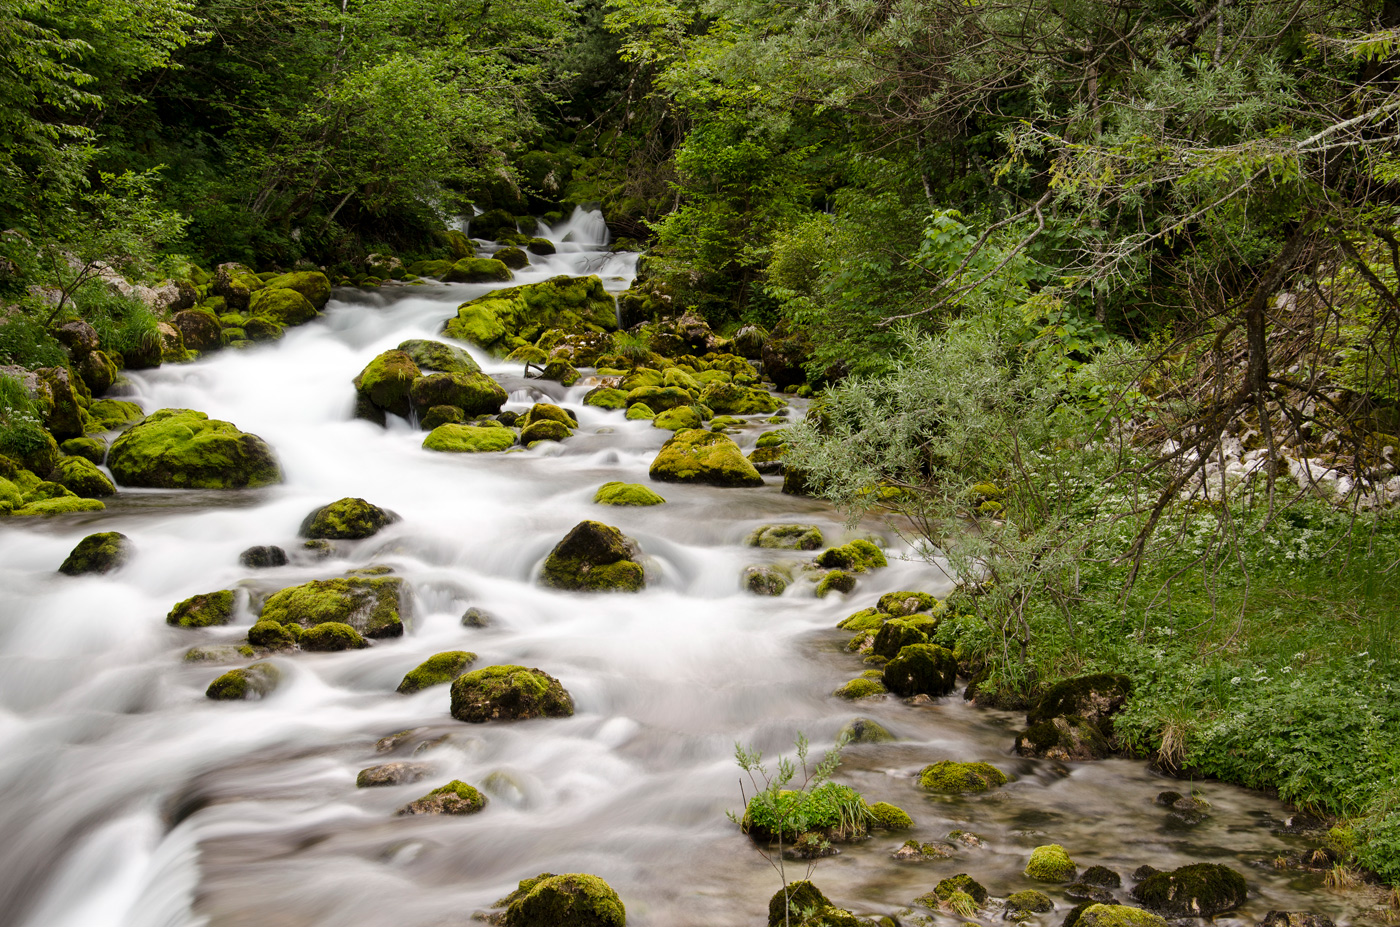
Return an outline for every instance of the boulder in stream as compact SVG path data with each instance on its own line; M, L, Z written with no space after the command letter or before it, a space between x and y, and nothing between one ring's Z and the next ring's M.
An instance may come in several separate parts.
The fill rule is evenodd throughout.
M399 520L399 515L374 505L361 498L347 497L322 507L308 514L300 526L299 535L304 538L323 539L362 539L370 537L386 526Z
M423 449L445 453L489 453L507 450L516 444L516 433L509 428L450 423L438 424L425 438L422 444Z
M914 824L913 820L905 811L894 805L886 802L877 802L866 805L873 820L872 824L888 831L897 831L910 829Z
M221 590L214 592L196 595L175 605L168 614L166 620L169 625L187 628L196 628L228 624L232 616L234 601L234 594L232 590Z
M1335 927L1334 920L1324 915L1302 912L1269 911L1257 927Z
M586 520L575 526L546 557L540 580L541 585L563 590L592 592L639 591L645 586L645 573L639 562L640 552L635 543L616 528L594 521Z
M946 793L973 793L982 792L1005 784L1008 780L1006 775L990 764L983 762L964 763L952 761L943 761L924 767L920 774L920 786L925 790Z
M421 370L462 375L482 373L479 365L465 350L439 341L422 339L409 339L398 345L397 350L406 354Z
M507 907L500 921L503 927L624 927L626 920L625 907L615 891L602 879L590 874L562 874L542 873L534 878L521 881L517 890L498 903Z
M429 764L397 761L378 765L360 770L356 778L356 788L366 788L403 785L419 781L432 773L433 767Z
M389 350L373 358L353 381L358 397L355 416L384 425L386 412L408 418L412 409L410 393L414 381L421 376L421 371L410 355L400 350Z
M515 665L495 665L471 672L457 678L451 685L451 713L454 718L469 723L482 723L495 720L509 721L543 717L565 717L573 715L573 699L557 679L538 669Z
M295 624L307 628L326 622L338 622L349 625L362 635L371 638L397 637L403 633L400 603L402 580L394 577L349 577L315 581L281 590L269 597L263 607L259 618L283 624Z
M84 457L74 456L66 456L61 458L50 477L78 497L91 499L111 496L116 493L115 487L105 474L93 463Z
M281 671L274 665L267 662L258 662L247 667L231 670L215 679L206 690L206 697L215 700L255 700L267 696L275 689L281 678Z
M1112 732L1112 716L1122 709L1132 691L1132 683L1128 677L1120 674L1099 673L1068 679L1051 686L1027 714L1028 726L1060 717L1077 716L1085 719L1110 737Z
M1066 883L1073 882L1077 873L1077 866L1062 846L1052 844L1036 847L1033 851L1024 871L1026 876L1039 881L1053 883Z
M307 298L297 291L286 287L275 287L269 285L251 296L249 303L249 315L273 322L284 327L297 326L310 321L317 316L318 310Z
M153 413L116 439L109 450L107 462L118 483L125 486L173 489L233 489L258 487L282 482L280 465L271 449L260 437L239 431L232 423L209 419L205 413L186 409L164 409Z
M508 393L491 377L481 372L465 373L430 373L415 379L410 386L410 401L421 417L426 411L439 406L449 406L461 409L465 417L497 414L508 398Z
M90 574L105 574L118 569L128 561L134 549L129 538L119 532L103 532L90 535L82 539L58 568L59 573L70 576Z
M487 799L478 789L460 780L455 779L445 785L431 791L400 809L397 813L402 816L424 814L437 814L466 815L478 813L486 807Z
M1109 743L1096 727L1086 719L1077 716L1055 717L1032 725L1024 732L1017 735L1014 749L1019 756L1040 757L1065 761L1077 761L1101 759L1109 755L1111 751Z
M433 655L406 674L396 690L399 694L410 694L434 686L448 684L460 676L478 658L475 653L464 651L449 651Z
M1150 908L1170 917L1211 917L1235 909L1245 901L1248 889L1244 877L1234 870L1220 864L1199 863L1185 866L1169 872L1159 872L1145 878L1132 889L1132 897Z
M956 685L957 663L952 652L940 646L928 643L916 643L901 648L897 655L885 665L882 678L885 686L893 693L905 698L921 694L938 697L950 694Z
M842 570L859 573L886 567L888 563L882 551L872 542L862 539L856 539L847 544L826 549L815 559L816 566L828 569Z
M542 282L496 290L461 305L456 317L447 322L444 330L448 336L505 352L524 342L534 343L548 329L601 332L616 331L616 303L597 276L575 277L561 275Z
M749 546L770 549L783 549L808 551L819 549L823 543L823 536L818 526L798 524L772 524L759 527L749 534L745 542Z
M490 258L473 258L460 258L443 277L444 282L453 283L474 283L509 282L514 278L509 267L501 261Z
M323 310L329 299L331 288L329 278L321 271L296 271L275 276L267 280L265 286L269 288L277 288L295 291L310 303L316 311Z
M1093 904L1084 907L1073 921L1073 927L1168 927L1168 923L1164 918L1145 910L1131 906L1112 904Z
M1032 889L1014 893L1007 898L1003 911L1004 919L1014 921L1020 921L1029 919L1034 915L1053 911L1054 905L1051 899L1042 892Z
M763 478L745 457L735 442L726 435L695 429L678 432L664 444L651 465L649 475L654 480L668 482L693 483L725 487L750 487L763 485Z
M741 586L755 595L778 596L784 592L791 581L791 571L783 565L773 564L753 564L746 567L741 576Z
M593 501L598 504L621 506L650 506L666 503L665 499L645 485L618 481L604 483L596 492Z
M810 881L802 880L789 883L772 896L769 903L767 927L858 927L862 922L848 911L837 907Z
M342 622L329 621L319 623L306 629L296 636L297 645L303 650L317 652L337 652L368 647L368 643L360 633L352 626Z
M242 551L239 556L239 562L243 567L256 569L283 566L288 562L286 552L279 546L253 546Z

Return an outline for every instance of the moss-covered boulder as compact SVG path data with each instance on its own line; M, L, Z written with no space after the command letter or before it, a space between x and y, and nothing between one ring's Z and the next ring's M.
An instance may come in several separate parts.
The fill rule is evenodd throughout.
M880 680L869 678L861 676L851 680L843 684L833 691L832 696L850 700L884 696L889 692Z
M472 258L458 259L442 278L447 283L475 283L508 282L514 278L509 267L501 261L490 258Z
M583 404L609 410L620 410L626 408L626 401L627 393L620 389L604 386L594 388L583 397Z
M413 383L423 375L410 355L400 350L390 350L377 355L352 381L359 397L355 415L384 425L386 412L408 418L413 404L410 396Z
M399 694L410 694L434 686L448 684L461 675L477 658L475 653L464 651L450 651L433 655L405 675L396 690Z
M904 647L885 665L882 678L885 685L889 690L899 696L906 697L923 694L935 697L945 696L952 692L956 684L957 662L952 652L943 647L928 643L916 643Z
M232 590L222 590L214 592L196 595L175 605L168 614L166 620L169 625L187 628L196 628L228 624L232 616L235 596Z
M104 574L115 571L127 563L134 551L134 547L127 536L119 532L103 532L90 535L81 540L58 568L59 573L70 576L93 574Z
M274 665L267 662L258 662L247 667L231 670L215 679L207 688L206 695L209 699L230 701L239 700L255 700L267 696L275 689L281 678L281 671Z
M980 793L1005 784L1008 780L1005 774L990 764L983 762L966 763L950 761L942 761L922 768L920 775L920 787L929 791L954 794L965 793Z
M678 387L640 387L628 391L627 400L628 405L643 404L658 414L671 409L694 404L697 398L691 391Z
M511 429L503 427L487 427L449 423L436 426L425 438L422 445L427 450L451 453L482 453L503 451L515 445L517 436Z
M132 401L103 399L93 402L89 409L89 431L94 432L116 430L141 420L144 414L140 405Z
M457 316L446 324L445 331L449 336L490 348L515 346L503 343L507 337L533 343L550 328L577 331L612 331L616 329L616 309L614 301L597 276L583 277L558 276L543 282L494 291L462 305Z
M509 721L545 717L570 717L574 712L573 699L557 679L538 669L515 665L494 665L462 675L451 683L451 713L454 718L469 723L483 723L496 720Z
M819 889L809 881L802 880L789 883L772 896L769 903L767 927L815 927L824 915L833 911L839 911Z
M74 457L79 457L97 465L102 464L105 459L107 448L106 442L98 438L87 437L69 439L63 442L61 449L63 454Z
M593 501L598 504L624 506L651 506L665 503L665 499L644 485L617 481L613 481L604 484L596 491Z
M239 564L248 568L259 569L283 566L288 562L286 552L280 547L273 545L260 545L247 548L239 554Z
M815 592L818 598L824 598L832 592L849 593L854 590L857 580L855 574L841 570L831 570L821 577L816 585Z
M119 484L127 486L175 489L230 489L258 487L282 482L279 462L270 447L260 437L239 431L232 423L210 419L202 412L184 409L165 409L154 412L114 441L107 457L108 465Z
M303 650L321 652L334 652L366 648L368 644L364 637L351 625L336 621L329 621L313 625L296 635L298 646Z
M745 541L746 545L768 549L813 550L820 548L823 542L823 537L819 528L813 525L791 524L773 524L762 526L749 534Z
M1244 877L1234 870L1221 864L1199 863L1182 867L1170 872L1159 872L1149 876L1134 886L1131 893L1134 898L1148 907L1170 917L1212 917L1237 908L1246 900L1248 889Z
M404 632L400 604L402 580L394 577L349 577L315 581L281 590L268 597L260 614L261 619L308 628L327 622L336 622L349 625L366 637L379 639L399 636Z
M254 342L270 342L278 340L285 334L285 326L270 317L255 316L247 319L242 328L247 340Z
M1073 927L1168 927L1168 921L1158 915L1135 907L1113 904L1093 904L1084 907L1073 923Z
M435 373L413 380L410 387L410 400L420 414L435 406L454 406L463 410L467 417L497 414L508 398L506 391L491 377L482 373Z
M625 415L626 420L653 420L657 415L650 407L643 403L638 403L628 406Z
M838 741L843 741L849 744L861 744L893 742L896 738L893 734L877 722L869 718L857 717L843 726L838 735Z
M714 381L706 384L699 396L699 400L717 413L735 415L770 414L782 406L782 402L765 391L744 386L735 383Z
M420 429L429 432L444 424L465 424L466 416L460 408L447 405L432 406L425 412L420 412Z
M299 536L306 538L333 539L361 539L371 537L383 528L399 520L396 514L372 504L361 498L346 497L315 510L306 516L299 529Z
M297 271L274 276L267 280L265 284L267 288L292 290L299 294L319 312L324 308L330 297L331 286L328 277L320 271Z
M791 571L784 566L776 564L755 564L745 567L741 576L741 587L756 595L779 596L785 591L792 579Z
M94 350L74 360L73 369L94 397L103 395L115 383L119 373L116 363L106 352Z
M395 349L408 355L420 370L462 375L481 373L480 367L472 357L463 349L437 341L422 339L411 339L403 342Z
M523 426L520 435L521 444L528 446L540 441L562 441L574 434L571 428L557 421L547 420L535 420Z
M251 646L274 650L285 650L295 647L302 632L301 626L293 624L283 625L271 620L259 620L248 630L247 641Z
M460 780L453 780L445 785L431 791L400 809L397 813L403 815L436 814L465 815L478 813L485 808L488 799L476 788Z
M506 247L498 250L492 254L492 258L504 264L512 270L523 269L529 265L529 259L525 251L515 247Z
M264 282L249 268L244 265L235 263L225 263L217 267L209 289L211 293L224 299L227 306L232 311L243 312L247 310L251 295L264 287Z
M1128 677L1120 674L1100 673L1065 680L1050 687L1035 706L1027 714L1027 724L1032 725L1064 716L1076 716L1086 719L1108 736L1112 733L1112 716L1122 709L1132 691L1132 682Z
M880 611L895 617L904 617L933 610L939 604L937 599L928 593L913 591L899 591L883 594L878 601L877 606Z
M1032 917L1036 914L1053 912L1054 905L1051 899L1043 893L1032 889L1014 893L1007 898L1003 911L1005 920L1022 921Z
M68 456L61 459L52 474L53 480L63 486L75 495L84 498L99 498L111 496L116 493L116 488L103 472L92 462L82 457Z
M894 658L907 646L918 644L925 644L929 642L928 629L906 619L891 619L878 625L871 647L871 652L888 660Z
M44 428L58 441L81 436L86 433L89 417L79 388L75 387L74 378L67 367L49 367L36 370L37 390Z
M887 802L876 802L867 805L873 824L886 830L892 831L906 830L914 826L913 819L903 810Z
M180 311L173 316L171 322L181 333L184 343L189 347L202 352L219 348L222 344L222 325L217 315L206 309L195 308Z
M828 569L836 569L859 573L886 567L887 561L882 551L869 540L857 539L847 544L825 550L814 560L818 566Z
M624 927L626 920L625 906L617 895L605 881L593 875L543 873L534 878L521 881L517 890L501 902L507 907L499 922L505 927Z
M429 764L397 761L377 765L360 770L356 777L356 788L391 787L420 781L432 772L432 768Z
M645 573L639 562L640 553L635 544L616 528L594 521L583 521L574 527L546 557L540 580L542 585L558 589L589 592L640 591L645 585Z
M300 293L289 288L269 287L254 293L249 302L249 313L254 317L268 320L285 327L291 327L304 324L315 318L318 313L316 307Z
M1039 757L1067 761L1076 761L1102 759L1110 754L1111 746L1099 729L1086 719L1075 716L1062 716L1034 724L1016 737L1015 750L1020 756Z
M1051 883L1066 883L1073 882L1077 873L1077 866L1062 846L1052 844L1036 847L1033 851L1024 871L1025 876L1039 881Z
M700 428L703 423L700 413L692 406L679 406L660 413L652 420L652 427L673 431Z
M651 465L649 475L654 480L669 482L694 483L726 487L762 486L762 477L744 457L737 445L728 436L696 429L678 432L664 444Z

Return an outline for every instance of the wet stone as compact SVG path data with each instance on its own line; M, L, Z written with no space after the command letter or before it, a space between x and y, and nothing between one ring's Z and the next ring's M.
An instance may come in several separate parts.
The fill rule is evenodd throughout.
M360 771L356 778L356 787L361 788L402 785L416 782L424 778L432 772L432 766L425 763L392 762L366 768Z

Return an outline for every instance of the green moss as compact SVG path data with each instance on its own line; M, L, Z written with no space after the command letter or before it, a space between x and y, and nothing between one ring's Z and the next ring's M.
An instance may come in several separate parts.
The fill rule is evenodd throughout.
M411 273L421 276L427 276L439 278L445 277L452 270L453 262L448 260L427 260L410 263L406 269Z
M315 510L304 519L299 530L300 537L327 539L361 539L370 537L386 526L398 520L398 516L374 505L361 498L347 497Z
M750 388L733 383L709 382L702 390L699 397L700 401L718 413L737 415L769 414L775 411L784 404L766 391Z
M546 875L528 881L532 884L522 883L514 900L509 904L502 920L503 927L624 927L626 920L625 907L616 893L600 877L584 874Z
M332 652L368 647L368 643L355 628L345 623L331 621L317 624L301 632L297 641L299 648L309 651Z
M665 499L644 485L617 481L604 483L597 491L593 501L598 504L628 506L651 506L665 503Z
M265 697L275 689L281 678L281 672L272 664L260 661L245 668L231 670L215 679L206 690L206 697L215 700L251 700Z
M546 557L540 580L543 586L565 590L590 592L639 591L645 586L644 570L636 560L639 555L634 544L616 528L594 521L583 521L574 527Z
M846 682L831 693L837 697L850 700L886 695L888 689L879 681L863 677L859 677Z
M882 611L896 617L902 617L932 610L939 604L936 598L926 593L913 591L890 592L881 596L878 602L878 608Z
M537 420L526 425L521 429L520 439L521 443L527 446L538 441L562 441L574 434L570 427L557 421L547 420Z
M396 690L399 694L410 694L434 686L450 683L464 672L476 659L476 653L464 651L449 651L434 655L406 674Z
M298 639L302 632L300 626L293 624L283 625L275 621L267 620L259 620L250 629L247 636L248 643L253 646L276 650L288 649L296 645Z
M1232 910L1245 902L1248 890L1244 876L1226 866L1208 863L1199 863L1182 867L1170 872L1158 872L1138 883L1132 890L1132 897L1151 908L1171 917L1211 917Z
M492 258L504 264L513 271L529 266L529 259L524 251L515 247L506 247L498 250L492 254Z
M1122 708L1132 691L1132 681L1124 675L1103 673L1083 676L1063 681L1049 688L1027 715L1028 725L1064 716L1080 716L1108 731L1111 716Z
M833 907L831 903L821 891L809 881L802 880L789 883L775 894L770 900L768 912L768 927L797 927L801 922L800 918L807 912L816 912Z
M855 718L844 726L838 734L838 741L844 741L850 744L877 743L891 742L895 740L895 736L877 722L867 718Z
M681 406L658 413L652 421L653 427L673 431L697 428L701 427L702 421L700 414L691 406Z
M925 790L944 793L979 793L1005 784L1008 780L1005 774L995 767L985 762L962 763L951 761L942 761L925 767L920 774L920 786Z
M894 659L905 647L916 644L925 644L929 642L929 635L926 629L906 619L889 619L879 626L871 648L872 652L887 659Z
M1168 927L1168 922L1160 916L1135 907L1120 905L1093 904L1085 906L1074 923L1075 927Z
M489 305L475 305L468 303L459 308L457 316L447 322L444 327L444 333L451 337L485 348L492 348L506 336L508 330Z
M508 398L506 391L490 376L480 373L435 373L417 378L411 382L409 392L411 404L419 411L442 405L455 406L463 410L467 417L497 414Z
M1046 913L1053 911L1054 905L1051 899L1043 893L1036 890L1025 890L1014 893L1007 898L1004 910L1005 919L1019 921L1027 919L1035 914Z
M281 590L268 598L259 617L282 624L296 624L307 627L329 622L346 623L368 638L396 637L403 633L399 602L402 580L398 578L362 578L357 577L315 581Z
M913 819L905 812L896 806L885 802L877 802L868 806L869 811L873 818L876 825L890 831L906 830L914 826Z
M1062 846L1052 844L1035 848L1024 871L1026 876L1039 881L1053 883L1068 883L1073 881L1077 872L1077 866Z
M486 807L487 799L476 788L460 780L453 780L445 785L435 789L399 810L398 815L437 814L467 815L478 813Z
M249 311L253 317L268 320L285 327L301 325L314 319L318 313L316 307L300 293L290 288L275 287L267 287L252 295L249 304Z
M460 348L437 341L421 339L410 339L401 343L396 349L407 355L420 370L464 375L481 373L479 365L467 352Z
M823 598L833 591L848 593L854 589L857 581L854 574L840 570L833 570L826 573L818 582L815 590L817 597Z
M901 648L897 655L884 666L883 681L889 690L899 696L906 697L922 694L938 697L951 693L956 685L957 662L951 651L937 645L926 643L916 643Z
M970 876L964 873L946 878L940 881L934 889L934 895L943 900L950 900L955 892L960 892L970 896L978 906L984 905L988 897L988 890Z
M272 319L264 317L252 317L247 319L243 327L244 332L248 339L254 342L269 342L279 340L285 333L285 326Z
M118 483L129 486L190 489L228 489L258 487L282 482L280 465L270 447L257 436L241 432L231 423L210 419L202 412L180 409L165 409L153 413L115 440L108 454L108 464Z
M574 331L613 331L616 327L615 302L598 277L576 277L559 276L543 282L494 291L462 305L456 318L447 323L447 333L490 348L507 336L534 343L545 331L555 328Z
M431 432L440 426L446 424L464 424L465 416L461 409L451 405L440 405L431 407L420 416L420 427L425 431Z
M507 264L492 258L479 258L471 257L460 259L453 263L452 267L442 278L445 282L457 283L510 282L514 276Z
M421 371L410 355L400 350L390 350L377 355L353 380L353 384L361 400L361 408L357 409L357 415L383 424L385 412L407 418L412 410L411 389L414 381L421 377Z
M541 379L557 382L566 387L574 385L580 378L579 372L567 361L555 359L546 363L543 371L540 375Z
M827 549L816 558L816 565L829 569L837 569L860 573L888 566L887 561L882 551L871 542L860 538L844 545Z
M1100 759L1112 752L1109 743L1100 731L1087 720L1079 717L1057 717L1030 725L1028 729L1016 737L1015 750L1019 755L1042 757L1067 761Z
M889 617L875 608L871 607L855 613L842 620L837 626L841 629L862 632L879 630Z
M103 532L87 536L78 543L58 569L59 573L71 576L90 574L104 574L118 569L128 561L134 550L129 538L118 532Z
M748 591L757 595L776 596L781 595L791 582L791 570L782 565L772 564L761 565L756 564L745 567L741 577L741 585Z
M86 499L71 495L64 496L40 499L27 503L11 513L13 517L46 517L100 511L106 508L101 501L94 499Z
M84 459L96 465L102 464L105 459L107 446L104 440L91 437L81 437L65 440L61 446L62 452L67 455Z
M274 276L266 281L267 288L279 288L295 291L305 299L318 311L324 308L330 297L330 282L326 275L318 271L298 271Z
M214 592L196 595L177 604L168 614L166 620L169 625L186 628L196 628L227 624L232 617L234 601L234 593L230 590L221 590Z
M143 416L143 411L137 403L123 400L102 399L93 402L88 411L89 416L88 431L93 432L115 430L140 420Z
M651 420L655 418L656 414L650 407L643 403L639 403L628 406L625 417L629 420Z
M422 445L425 449L442 452L461 453L477 453L502 451L514 446L517 437L511 429L473 426L449 423L437 426L425 438Z
M625 409L627 393L619 389L599 385L584 396L583 404L603 409L614 410Z
M634 390L645 388L659 388L663 386L665 377L663 372L649 367L636 367L624 377L620 384L622 390L629 393Z
M651 465L649 473L652 479L666 482L695 483L727 487L762 486L762 477L744 457L737 445L728 436L699 430L679 431L664 444Z
M203 662L217 663L224 662L231 662L245 658L251 658L254 654L253 648L245 645L218 644L216 645L197 645L187 650L182 659L186 662L196 663Z
M692 405L696 402L696 396L689 391L675 387L639 387L628 392L626 400L629 406L639 403L658 413L680 407Z
M813 525L791 524L774 524L762 526L749 534L745 541L746 545L769 549L812 550L818 549L823 543L823 537L819 528Z
M454 718L469 723L482 723L494 720L520 720L541 717L566 717L572 715L574 708L572 698L559 681L541 670L517 665L493 665L458 677L451 685L451 713Z

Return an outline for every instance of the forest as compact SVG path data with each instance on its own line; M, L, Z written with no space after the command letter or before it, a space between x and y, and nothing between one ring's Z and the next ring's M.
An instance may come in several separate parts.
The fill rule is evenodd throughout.
M603 356L621 371L678 355L693 331L757 362L774 392L809 404L783 437L783 492L830 502L849 526L879 522L951 583L936 625L917 634L955 655L972 705L1023 713L1065 679L1114 673L1131 693L1109 732L1050 731L1073 758L1097 751L1144 760L1164 775L1257 788L1321 820L1329 886L1370 885L1400 911L1400 521L1400 2L1374 0L111 0L0 0L0 471L61 469L88 428L64 423L64 388L88 405L124 372L276 340L297 321L268 322L214 297L215 287L320 271L339 294L441 276L478 258L470 238L541 255L576 209L601 211L615 252L641 253ZM100 370L84 368L64 327L80 320L100 339ZM558 342L527 337L495 349L545 366ZM212 334L171 343L173 315L201 311ZM452 336L486 345L465 314ZM5 516L23 507L0 487Z

